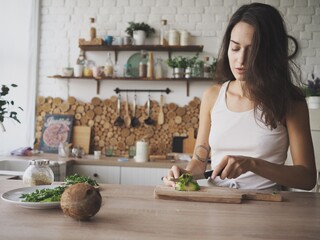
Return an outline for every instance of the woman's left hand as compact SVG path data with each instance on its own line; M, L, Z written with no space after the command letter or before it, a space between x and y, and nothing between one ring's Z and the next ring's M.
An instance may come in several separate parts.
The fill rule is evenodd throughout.
M215 168L213 173L211 177L212 179L216 179L214 178L219 175L222 180L226 178L230 179L239 177L240 175L245 173L251 170L253 166L255 161L254 162L254 158L249 157L245 156L241 156L227 155L222 160Z

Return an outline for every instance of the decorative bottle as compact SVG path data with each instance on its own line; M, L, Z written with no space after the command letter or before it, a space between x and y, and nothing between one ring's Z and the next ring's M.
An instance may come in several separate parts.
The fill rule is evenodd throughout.
M139 77L144 78L148 77L147 76L147 63L146 54L142 49L141 54L141 59L139 63Z
M205 57L204 65L203 70L203 74L204 78L210 78L211 76L211 72L209 60L209 57Z
M160 45L167 46L168 44L167 35L166 37L167 33L167 20L163 19L165 20L161 20L160 36Z
M147 67L147 77L148 79L152 79L154 76L154 66L153 53L151 50L149 53L149 57Z
M104 75L107 77L112 77L113 75L113 63L111 59L111 55L109 51L108 54L106 62L104 68Z
M94 18L90 18L90 40L93 41L96 37L96 29L94 25L95 20Z

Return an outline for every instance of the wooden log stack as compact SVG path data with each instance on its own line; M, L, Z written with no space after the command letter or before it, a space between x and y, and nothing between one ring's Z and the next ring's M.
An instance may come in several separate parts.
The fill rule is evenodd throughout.
M199 123L198 117L200 106L200 98L195 98L186 105L181 107L174 103L168 103L163 105L164 121L162 125L157 124L158 115L160 107L158 102L154 100L151 101L151 118L155 121L155 125L147 125L143 122L147 117L147 105L136 106L136 115L140 123L138 127L127 127L123 124L122 126L115 126L114 123L117 117L117 95L103 100L97 97L93 98L90 103L86 103L79 101L72 96L65 100L58 97L43 97L39 96L37 99L36 118L36 132L37 144L33 147L38 150L45 114L70 114L74 115L74 126L88 126L92 128L91 151L98 150L105 151L106 146L113 146L113 154L120 156L127 156L129 147L135 145L136 141L144 139L149 141L150 155L161 155L172 152L172 142L173 136L186 136L190 128L198 129ZM125 113L125 104L124 100L121 104L120 116L123 117ZM132 104L129 104L129 112L131 117L132 111Z

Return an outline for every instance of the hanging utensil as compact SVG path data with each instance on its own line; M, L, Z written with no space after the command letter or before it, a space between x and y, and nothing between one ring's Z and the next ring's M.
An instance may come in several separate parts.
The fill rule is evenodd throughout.
M153 125L154 123L154 121L151 117L151 105L150 107L151 103L151 97L149 93L148 97L147 106L147 113L148 115L147 119L144 120L145 124L149 125Z
M126 97L125 110L124 122L126 127L130 127L131 125L131 118L129 114L129 109L128 98L128 94L126 94Z
M161 92L160 100L159 109L158 120L158 124L161 125L164 123L164 119L163 106L163 96Z
M137 127L139 124L139 120L136 116L136 104L137 96L135 92L134 97L133 106L132 113L131 126L133 127Z
M114 123L115 126L122 126L124 122L125 121L121 118L120 114L121 106L121 96L122 95L118 94L117 105L117 117Z

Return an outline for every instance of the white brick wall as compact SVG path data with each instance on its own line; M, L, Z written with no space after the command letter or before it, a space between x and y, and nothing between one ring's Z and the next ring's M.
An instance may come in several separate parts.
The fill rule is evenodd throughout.
M216 56L223 33L230 15L242 4L253 2L248 0L131 0L41 0L40 55L39 84L38 95L45 96L59 96L63 98L72 95L84 101L89 101L96 95L94 82L84 81L48 79L47 76L59 73L64 66L73 66L79 54L78 38L88 38L89 32L89 18L95 16L98 35L102 36L107 34L114 35L125 35L125 29L128 21L145 21L158 30L160 26L160 19L165 18L173 28L189 30L194 37L194 43L206 46L202 55ZM258 2L268 3L278 8L282 13L287 23L289 33L298 39L299 43L303 48L299 50L296 60L301 67L304 79L313 72L320 77L320 0L262 0ZM167 96L167 101L175 101L179 100L178 104L185 104L195 96L201 97L203 91L211 83L197 83L191 84L190 97L186 97L184 83L169 83L174 93ZM115 94L112 89L124 86L134 88L137 82L122 82L104 81L101 86L101 99ZM88 56L100 64L104 63L106 53L88 53ZM160 88L167 87L168 83L157 83L151 82L149 88ZM120 53L119 62L124 63L131 53ZM158 43L157 34L149 43ZM87 89L84 95L82 89ZM168 55L160 55L164 58Z

